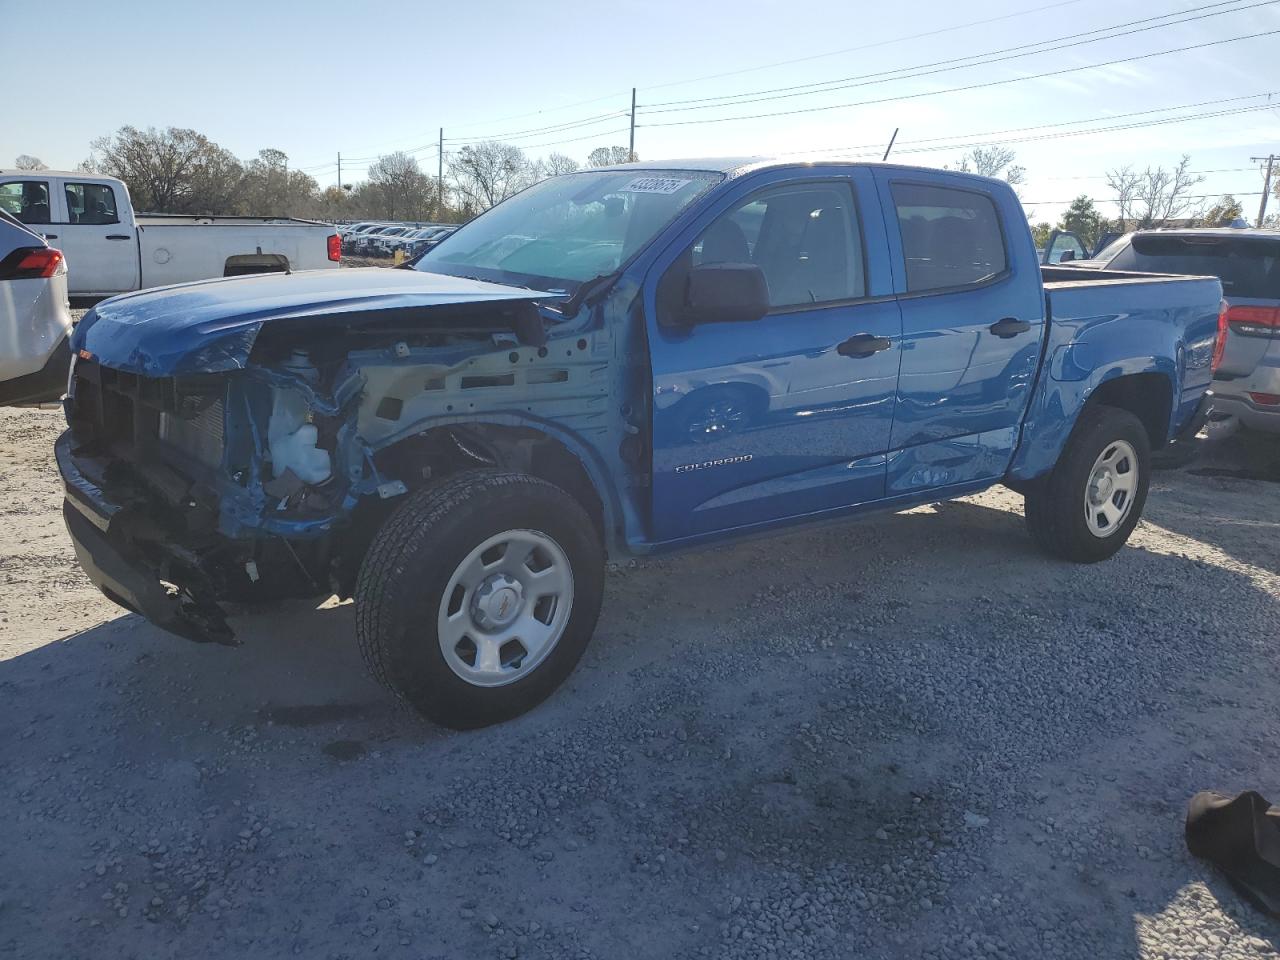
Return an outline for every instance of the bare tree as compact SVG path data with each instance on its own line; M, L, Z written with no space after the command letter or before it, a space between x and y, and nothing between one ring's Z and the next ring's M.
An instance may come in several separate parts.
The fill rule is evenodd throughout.
M587 159L587 167L601 167L637 161L639 159L638 155L630 153L627 147L621 146L614 146L610 147L597 147L590 152Z
M1138 190L1138 198L1145 209L1140 221L1144 227L1164 224L1183 215L1192 205L1190 190L1205 180L1204 175L1194 175L1189 172L1190 156L1185 153L1176 167L1168 171L1161 167L1153 169L1149 167L1144 171Z
M44 162L38 158L30 155L23 154L17 156L15 160L15 167L20 170L47 170L48 168Z
M1106 182L1113 195L1112 199L1118 209L1118 229L1122 232L1126 232L1131 228L1134 217L1142 175L1137 173L1129 166L1106 171Z
M470 212L478 212L489 208L523 189L538 178L538 169L517 146L495 141L488 141L473 145L464 146L450 163L450 176L463 207Z
M92 148L101 155L101 170L126 182L137 207L142 210L184 213L226 213L240 174L240 164L230 152L193 130L178 128L140 130L126 125L111 136L94 141Z
M314 178L298 170L290 170L287 154L277 149L267 148L259 150L258 156L245 165L236 208L242 213L257 216L295 215L315 210L318 186Z
M556 176L576 172L579 168L578 162L565 155L557 153L552 153L542 163L543 173L547 176Z
M1112 190L1119 213L1119 227L1122 232L1137 227L1159 226L1184 215L1192 206L1191 190L1205 180L1203 176L1189 172L1190 156L1184 154L1176 167L1169 171L1161 166L1137 172L1128 166L1111 170L1106 173L1108 187Z
M989 147L975 147L962 156L957 168L960 172L970 172L982 176L1002 178L1016 189L1025 182L1026 168L1015 164L1016 154L1013 150L996 145Z
M958 168L961 172L970 172L981 176L996 177L1017 158L1013 150L998 146L990 147L974 147L961 158Z
M416 158L404 152L396 152L379 158L369 169L363 199L376 207L379 215L392 219L413 220L429 220L436 203L436 180L420 169Z

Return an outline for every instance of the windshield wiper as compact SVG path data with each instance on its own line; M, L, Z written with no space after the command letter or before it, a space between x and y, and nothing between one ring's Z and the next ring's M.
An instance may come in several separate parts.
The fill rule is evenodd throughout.
M557 310L567 317L576 314L581 305L591 297L607 288L617 276L617 270L611 273L598 275L582 283L572 295L562 302L554 305Z

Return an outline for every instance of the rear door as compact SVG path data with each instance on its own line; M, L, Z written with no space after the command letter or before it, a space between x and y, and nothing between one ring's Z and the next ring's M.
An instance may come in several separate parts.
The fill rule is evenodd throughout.
M1012 190L972 178L942 174L926 175L889 169L875 172L886 217L903 326L902 361L888 463L887 495L894 496L1003 476L1010 461L1038 365L1045 313L1039 267L1021 208Z
M126 195L110 183L67 178L56 181L59 193L57 204L60 211L59 239L56 243L67 257L70 295L109 294L137 289L139 268L137 239Z
M672 291L679 298L688 269L702 264L751 262L761 268L769 287L771 310L762 319L672 326L650 319L650 345L653 381L653 523L655 540L668 541L881 499L898 371L900 319L892 294L883 227L869 171L838 168L827 174L817 170L779 170L744 179L692 224L655 265L647 312L654 319L672 310Z

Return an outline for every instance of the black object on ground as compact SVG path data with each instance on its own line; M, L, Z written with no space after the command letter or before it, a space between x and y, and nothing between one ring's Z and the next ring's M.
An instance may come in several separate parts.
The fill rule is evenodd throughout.
M1258 908L1280 918L1280 807L1274 807L1256 791L1244 791L1233 798L1210 791L1202 791L1194 796L1189 803L1185 831L1186 843L1191 853L1209 861L1221 870L1236 889Z

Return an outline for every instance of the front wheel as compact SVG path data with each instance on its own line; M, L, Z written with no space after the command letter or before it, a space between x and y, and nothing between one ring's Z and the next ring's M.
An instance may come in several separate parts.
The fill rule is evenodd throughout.
M391 515L376 536L361 567L355 594L357 635L363 656L373 675L433 721L455 729L475 728L517 717L545 699L572 672L594 630L602 599L604 557L599 535L586 511L562 490L542 480L521 474L476 470L416 492Z
M1028 529L1038 546L1050 554L1081 563L1095 562L1111 557L1125 543L1141 517L1150 482L1151 452L1146 430L1140 420L1126 410L1100 405L1084 410L1053 472L1025 489L1025 516Z

